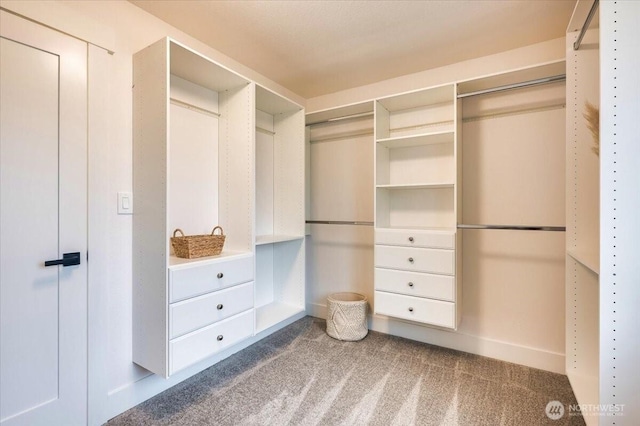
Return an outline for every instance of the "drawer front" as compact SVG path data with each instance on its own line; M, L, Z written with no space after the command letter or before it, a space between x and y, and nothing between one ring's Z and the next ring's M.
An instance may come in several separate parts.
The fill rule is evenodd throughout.
M453 275L455 271L455 252L450 250L413 248L375 245L375 266L378 267L395 269L418 272L422 272Z
M449 301L455 301L455 277L450 275L439 275L375 268L375 289L387 292L427 298L432 298Z
M378 228L375 232L375 244L400 246L426 248L455 249L455 233L451 232L441 231L410 230L394 229L382 229Z
M375 309L376 313L402 319L449 328L455 328L455 303L442 301L376 291L375 292Z
M170 303L175 302L245 282L253 281L253 257L242 257L244 258L223 261L216 263L200 265L195 265L192 267L176 269L169 269L169 297Z
M247 338L253 334L254 313L253 309L222 321L218 322L199 330L170 341L169 346L169 369L171 374L198 362Z
M247 283L178 302L170 305L169 310L169 335L171 339L175 338L208 325L252 308L254 296L253 293L253 283Z

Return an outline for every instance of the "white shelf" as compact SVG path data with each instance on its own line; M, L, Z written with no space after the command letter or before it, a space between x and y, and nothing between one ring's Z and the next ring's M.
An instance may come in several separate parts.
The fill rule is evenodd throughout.
M272 115L294 112L297 111L302 110L302 107L288 99L281 96L259 85L256 85L256 109L260 110Z
M567 252L568 255L575 260L597 275L599 275L599 254L595 251L590 251L583 249L568 249Z
M295 306L280 302L272 302L272 303L256 308L256 328L255 330L256 334L261 332L304 311L304 307Z
M220 255L189 259L185 258L180 258L174 255L170 256L169 263L169 267L172 269L180 269L184 267L190 267L196 264L203 264L216 263L222 260L229 260L233 257L244 256L250 256L251 252L236 251L228 250L223 250Z
M256 239L255 246L285 242L299 240L304 239L304 236L298 235L261 235L257 236L256 235Z
M376 185L376 189L427 189L450 188L454 188L454 183L445 182L447 183L427 183L405 184L396 184Z
M250 81L222 66L216 63L197 52L172 39L169 39L170 53L169 57L171 74L212 90L221 92L248 85Z
M400 148L420 146L435 144L449 143L453 143L454 139L454 131L445 131L443 132L433 132L416 135L408 136L393 137L378 140L377 143L388 148Z
M324 110L308 113L306 116L306 125L312 125L315 123L320 123L328 121L333 121L337 122L344 119L345 117L356 116L363 114L373 113L374 107L372 101L367 101L365 102L348 105L341 107Z
M428 89L424 89L399 95L392 96L378 100L379 104L389 111L398 111L437 104L446 103L453 103L454 96L453 85L450 84L442 86Z

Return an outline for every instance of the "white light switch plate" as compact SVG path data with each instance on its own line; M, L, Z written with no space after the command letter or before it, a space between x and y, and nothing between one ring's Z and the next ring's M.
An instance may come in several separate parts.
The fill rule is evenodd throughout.
M133 214L133 197L132 193L128 192L118 192L118 214L122 214L127 215Z

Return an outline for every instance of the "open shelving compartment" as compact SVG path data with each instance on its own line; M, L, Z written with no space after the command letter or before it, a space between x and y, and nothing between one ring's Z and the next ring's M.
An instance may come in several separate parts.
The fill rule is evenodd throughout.
M169 49L170 78L169 97L169 125L167 225L170 233L178 227L187 235L209 234L217 224L223 228L226 237L222 255L229 256L251 252L252 248L250 242L251 224L247 214L251 209L250 188L241 182L250 176L251 164L246 160L251 144L251 135L245 128L251 124L251 86L249 81L183 46L170 40ZM171 255L169 265L182 265L193 262L205 262L216 258L181 259L174 256L170 246Z
M255 229L256 272L255 283L256 334L305 312L305 180L304 111L301 106L256 84L255 187L255 200L256 206Z
M251 181L253 175L252 152L253 147L254 99L253 86L250 81L170 38L164 38L135 54L133 58L133 188L136 199L136 209L133 220L133 361L164 378L174 373L180 363L172 353L169 333L172 275L193 272L202 275L209 266L245 262L253 256L253 197ZM187 259L175 257L169 240L178 227L187 235L210 234L216 225L222 226L226 238L222 253L216 256ZM236 335L242 340L253 334L253 323L250 328ZM254 316L250 309L242 314ZM192 356L187 363L198 362Z
M446 85L376 100L376 177L376 228L399 228L444 229L455 232L456 221L455 204L457 163L455 126L456 108L454 85Z

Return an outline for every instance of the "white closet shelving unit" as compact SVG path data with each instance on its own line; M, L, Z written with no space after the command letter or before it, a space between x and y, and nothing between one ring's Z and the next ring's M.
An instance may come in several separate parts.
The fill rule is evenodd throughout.
M457 132L457 103L455 85L451 84L378 99L375 104L375 313L456 330L460 317L461 290L455 250L460 244L456 228L459 216L458 205L461 181L458 175L460 156Z
M254 85L249 81L168 37L134 54L134 140L133 151L134 173L133 185L137 208L133 217L133 361L164 378L254 335L253 193L252 189L253 171ZM175 228L181 228L186 235L209 234L215 225L221 225L227 235L222 255L195 259L180 259L173 255L169 240Z
M256 84L255 185L256 220L255 231L256 269L255 294L256 316L256 334L286 321L299 318L305 314L305 155L304 109L299 105Z
M594 143L584 115L586 101L599 108L600 104L600 82L599 11L594 18L582 41L582 49L575 51L572 46L580 31L567 33L567 169L567 200L566 313L566 370L577 400L581 404L599 404L600 322L600 168L600 157L592 151ZM585 415L587 425L599 424L597 416ZM585 17L576 20L582 25Z

